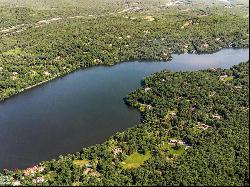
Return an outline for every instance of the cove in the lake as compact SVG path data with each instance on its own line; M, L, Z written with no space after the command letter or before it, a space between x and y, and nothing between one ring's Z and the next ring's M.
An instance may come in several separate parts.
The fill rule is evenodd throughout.
M26 168L38 163L43 160L48 160L56 158L60 155L77 152L84 147L104 142L109 137L119 131L123 131L136 124L140 123L140 112L125 105L123 99L130 92L139 87L142 79L152 73L166 69L174 71L181 71L207 69L213 67L228 68L243 61L249 60L249 49L225 49L216 53L200 55L194 54L189 54L173 55L173 60L169 62L135 62L123 63L110 67L106 67L100 66L76 71L64 77L52 81L32 89L28 90L9 99L4 102L0 103L0 170L5 169Z

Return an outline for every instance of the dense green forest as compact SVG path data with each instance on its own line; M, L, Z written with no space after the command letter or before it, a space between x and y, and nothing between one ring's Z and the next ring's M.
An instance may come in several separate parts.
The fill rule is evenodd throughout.
M139 109L143 116L142 123L124 132L118 133L102 144L83 149L77 153L65 156L60 156L58 160L47 161L27 170L5 171L0 177L0 185L98 185L227 185L249 185L249 67L249 61L235 66L230 69L213 69L191 72L175 72L165 71L157 73L144 79L143 86L129 95L125 100L129 104Z
M148 10L147 7L140 8L133 6L127 9L119 8L118 3L117 8L113 8L111 12L108 8L95 12L90 8L86 11L82 11L81 7L75 10L65 9L54 10L42 9L37 10L27 7L22 7L0 6L1 13L0 32L0 100L3 100L15 94L47 81L66 74L80 68L98 65L113 65L119 62L137 60L158 60L165 61L171 59L171 53L197 53L212 52L227 47L249 47L249 31L247 14L234 13L234 7L231 9L219 8L187 9L177 7L164 9L160 11L154 10Z

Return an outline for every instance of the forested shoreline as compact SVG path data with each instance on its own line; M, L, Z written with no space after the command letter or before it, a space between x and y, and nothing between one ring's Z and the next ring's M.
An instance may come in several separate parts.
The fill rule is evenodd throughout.
M130 94L126 100L130 105L139 109L143 117L142 123L124 132L119 132L102 144L84 148L78 153L60 156L58 160L45 161L37 166L25 170L9 171L5 170L0 177L0 185L7 185L19 184L26 185L224 185L230 185L245 186L249 185L249 99L249 62L245 62L228 69L213 69L190 72L178 72L162 71L144 79L143 86Z
M111 15L103 17L85 18L78 17L65 19L58 17L43 20L38 22L26 30L18 30L13 33L1 33L0 44L0 100L3 100L24 90L64 75L80 68L84 68L99 65L113 65L124 61L147 60L166 61L171 59L171 54L176 53L210 53L226 47L240 48L249 47L248 28L248 18L243 18L237 15L196 15L185 13L166 13L162 12L154 15L142 13L138 14L133 13L129 14L123 14Z

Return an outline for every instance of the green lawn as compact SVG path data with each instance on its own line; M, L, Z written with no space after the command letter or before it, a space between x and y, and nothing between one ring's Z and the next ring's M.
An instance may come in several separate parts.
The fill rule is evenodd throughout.
M222 81L225 82L231 81L235 78L232 76L228 76L230 77L227 77Z
M78 166L80 167L83 167L90 162L89 160L85 159L83 160L75 160L74 159L73 164Z
M168 154L173 155L177 155L178 156L184 154L185 150L185 147L182 145L180 145L178 149L175 149L174 146L172 146L167 143L165 143L162 148L162 150L167 150L168 152Z
M175 114L173 113L177 113L178 110L177 109L173 109L175 110L168 111L165 116L164 119L169 120L167 119L173 118L171 117Z
M151 155L149 151L147 151L145 155L141 154L140 154L137 152L135 152L129 156L126 160L121 163L123 168L126 169L134 169L139 167L146 161L151 158Z
M74 186L82 186L82 183L80 182L75 182L71 185Z
M195 135L202 133L202 130L200 129L196 126L195 125L192 129L192 133Z
M17 48L13 49L8 51L6 51L1 54L6 55L19 55L26 54L21 50L23 49Z

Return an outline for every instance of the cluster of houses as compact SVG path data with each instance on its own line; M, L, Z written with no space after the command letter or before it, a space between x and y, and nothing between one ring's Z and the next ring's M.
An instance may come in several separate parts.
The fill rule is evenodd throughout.
M185 146L185 150L191 147L187 142L180 140L174 139L170 139L169 141L169 145L173 146L177 144L184 146Z
M11 178L7 176L3 176L5 177L3 178L0 177L0 186L3 185L20 186L22 185L20 180L13 180L15 179L11 177ZM23 175L27 177L27 176L31 176L31 177L35 176L36 173L40 173L44 171L45 168L41 166L35 166L31 168L29 168L23 171ZM44 177L37 177L37 178L32 180L33 183L36 184L45 182L45 181ZM24 177L21 178L24 179ZM2 179L4 180L1 180Z
M4 175L0 175L0 186L12 186L10 185L15 186L17 186L14 184L18 184L16 185L20 184L20 181L14 181L13 183L13 177L6 176Z
M241 107L242 110L249 110L249 107Z
M35 23L35 26L33 27L38 28L45 26L45 25L55 21L57 21L63 19L59 17L57 18L52 18L52 19L37 21L39 22Z
M132 8L128 8L123 10L119 12L118 13L118 14L125 13L130 13L139 12L143 11L143 8L139 7L130 7Z
M13 182L12 181L12 186L20 186L21 184L21 182L17 180Z
M51 22L60 20L63 19L59 17L57 18L53 18L51 19L38 21L37 24L47 24Z
M70 19L81 18L85 18L85 16L71 16L66 18Z
M31 24L21 24L19 25L18 25L6 28L3 28L3 30L0 30L0 33L2 33L7 36L8 35L15 33L18 33L23 31L27 29L25 27L29 26Z
M191 3L189 1L181 0L173 0L171 1L166 3L165 6L169 7L172 6L177 6Z
M23 171L24 176L33 176L37 173L39 172L39 173L43 172L45 168L41 166L35 166L31 168L29 168Z

